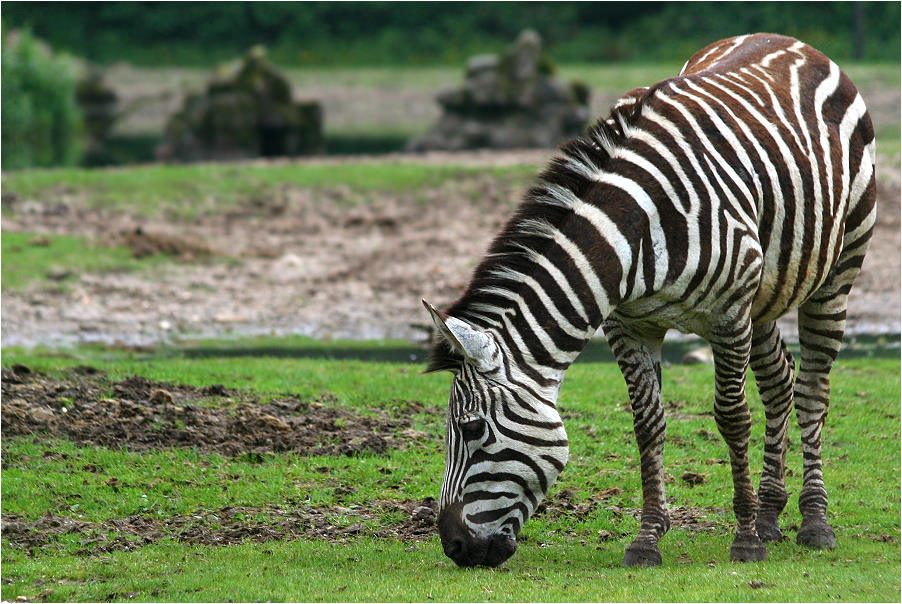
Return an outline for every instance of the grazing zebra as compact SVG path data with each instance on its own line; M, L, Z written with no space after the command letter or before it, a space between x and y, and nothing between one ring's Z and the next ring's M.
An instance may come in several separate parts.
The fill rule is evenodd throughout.
M803 517L797 542L817 548L835 548L835 536L826 518L827 496L822 476L821 433L829 401L829 373L842 341L849 290L861 267L875 220L874 131L863 101L848 77L823 54L796 40L768 33L720 40L692 56L678 76L627 94L609 116L563 147L490 248L463 296L444 313L425 303L440 334L428 369L453 371L446 436L447 458L441 493L438 526L445 553L460 565L498 565L515 552L517 535L568 461L568 439L555 403L565 371L601 326L627 383L641 463L643 502L640 531L623 556L624 566L662 563L657 541L671 527L665 503L663 456L665 417L661 396L661 343L668 328L698 334L711 344L715 360L715 422L729 449L737 526L730 559L748 561L766 559L765 542L781 538L777 520L788 499L784 479L788 419L794 404L801 429L805 481L798 501ZM751 365L766 411L764 466L757 494L752 485L748 460L751 419L745 396L745 376ZM797 307L801 356L798 371L774 321Z

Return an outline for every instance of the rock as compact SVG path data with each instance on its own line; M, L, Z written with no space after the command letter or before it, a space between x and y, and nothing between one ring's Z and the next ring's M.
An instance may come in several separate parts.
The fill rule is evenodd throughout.
M148 402L155 405L168 406L173 405L174 399L171 393L162 389L158 389L153 391Z
M45 276L49 279L53 281L62 281L70 277L74 274L72 270L66 268L58 267L51 267L45 272Z
M283 420L270 414L264 414L259 416L259 421L265 425L278 430L290 430L290 425Z
M54 418L54 414L53 411L46 407L32 407L27 410L27 413L30 419L35 423L40 424L44 424L52 422Z
M414 520L421 521L430 519L434 517L435 513L433 509L427 506L419 506L413 510L412 517Z
M705 347L690 351L683 356L682 363L687 365L706 364L713 364L713 352L710 347Z
M484 71L493 71L497 69L499 64L499 56L492 54L485 54L483 55L476 55L470 58L467 63L466 74L468 78L475 76Z
M441 90L436 97L444 112L439 120L427 133L408 142L407 149L414 151L489 148L552 147L580 133L589 117L589 88L580 82L566 83L553 77L554 67L541 51L541 39L537 33L527 29L501 57L494 55L478 55L468 59L464 85Z
M272 67L262 46L255 46L237 63L220 67L208 83L205 92L192 94L185 99L182 109L171 116L165 128L165 142L157 148L158 159L180 161L217 160L299 155L321 152L323 147L322 108L318 102L294 102L290 82Z
M695 486L704 483L707 479L707 475L699 473L691 472L687 471L681 476L681 480L685 482L688 486Z

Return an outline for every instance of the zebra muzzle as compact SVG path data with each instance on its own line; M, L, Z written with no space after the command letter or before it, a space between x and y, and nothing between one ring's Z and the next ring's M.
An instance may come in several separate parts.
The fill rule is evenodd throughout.
M456 503L450 505L443 509L438 518L438 528L444 553L460 567L484 566L497 567L513 555L517 548L517 541L508 534L500 532L484 537L476 536L464 523L462 517L462 504Z

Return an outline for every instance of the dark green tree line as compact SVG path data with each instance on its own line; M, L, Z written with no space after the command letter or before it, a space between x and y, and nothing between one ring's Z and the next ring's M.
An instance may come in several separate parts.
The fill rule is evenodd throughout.
M208 65L230 58L253 44L266 43L276 61L288 65L384 64L457 64L472 53L496 51L510 42L522 28L531 27L542 33L552 59L560 62L681 60L712 40L741 33L771 31L796 36L841 61L854 57L856 2L559 2L473 2L389 2L158 2L3 2L3 19L7 27L30 26L33 32L54 46L101 63L125 60L141 64ZM898 61L900 50L900 2L858 2L863 40L862 53L865 60Z

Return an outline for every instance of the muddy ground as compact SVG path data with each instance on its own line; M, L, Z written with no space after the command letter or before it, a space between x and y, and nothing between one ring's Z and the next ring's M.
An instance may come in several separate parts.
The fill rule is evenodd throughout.
M398 539L414 543L436 535L437 502L431 497L420 500L396 501L382 500L370 502L365 506L354 504L319 507L289 504L269 507L226 507L215 510L202 510L163 518L142 514L100 522L91 522L49 513L33 521L14 514L3 514L2 533L11 546L31 552L50 546L61 535L78 535L79 555L96 555L117 551L128 551L166 538L190 544L221 546L252 542L260 543L300 539L315 539L343 543L361 536ZM582 522L601 505L617 518L626 515L638 518L642 510L607 504L604 497L578 501L569 490L551 495L536 515L554 519L565 517ZM726 508L675 506L670 509L673 526L694 532L731 531L733 526L727 522L712 522L709 518L724 515ZM617 540L627 534L602 529L590 539L599 542ZM581 542L586 546L590 537L583 531ZM390 522L383 520L387 514L401 519ZM580 533L568 530L568 536L579 539Z
M414 400L398 407L392 416L377 408L366 416L339 407L328 395L305 401L283 395L265 403L252 398L253 394L213 385L201 388L131 377L115 381L94 367L74 367L60 376L48 376L18 364L2 370L2 430L5 437L31 436L45 442L48 437L64 437L78 444L143 451L177 446L251 459L262 454L291 450L303 455L336 455L385 454L389 449L439 443L440 437L412 429L410 415L417 413L435 413ZM300 499L268 507L226 507L214 510L203 509L166 518L144 513L97 523L49 512L36 520L8 513L2 516L2 533L12 546L31 551L49 546L61 535L79 535L79 554L93 555L134 548L166 538L202 545L227 545L245 542L310 538L341 542L363 535L417 541L434 535L437 506L433 498L401 501L379 500L363 506L351 503L329 506L312 506ZM601 506L616 517L640 515L638 509L623 506L620 488L612 487L581 499L569 490L556 491L538 507L536 516L584 521ZM676 506L671 510L674 525L694 531L730 530L730 525L714 521L725 509ZM4 452L2 463L4 471L29 461ZM623 534L606 530L593 537L600 541L619 539ZM133 486L112 475L105 484L115 489ZM587 535L568 529L566 534L585 540ZM67 454L50 450L43 455L65 458ZM84 471L101 472L102 468L84 466Z
M78 274L64 287L53 284L2 295L2 345L68 344L93 341L138 345L187 337L238 334L296 333L323 338L384 338L425 339L428 320L419 301L422 297L440 306L451 302L463 291L472 270L523 194L524 184L486 175L475 175L414 192L362 192L340 187L313 190L288 186L248 200L234 208L203 214L189 223L142 217L125 212L86 208L84 193L25 200L13 194L5 195L3 230L85 235L98 243L124 243L138 255L156 251L175 253L179 260L137 273ZM897 157L880 157L878 219L873 244L850 300L849 334L899 333L900 308L900 175ZM397 161L478 165L543 162L550 152L525 152L395 155ZM793 316L782 326L790 340L797 334ZM307 160L329 164L340 170L344 159Z
M48 377L18 364L2 370L2 431L5 437L29 435L65 437L80 445L144 451L162 447L184 447L231 456L241 455L258 456L265 453L291 451L305 455L354 455L360 453L380 453L403 446L420 446L432 439L426 433L412 428L410 414L424 410L424 405L414 401L400 405L393 416L375 408L370 415L358 415L337 406L334 397L327 394L313 400L301 400L287 394L262 403L249 393L214 385L201 388L153 381L137 376L114 381L93 367L76 368L63 378ZM4 456L4 469L17 461Z
M323 455L383 454L391 448L437 444L440 437L411 429L410 414L435 413L414 400L398 407L394 416L375 409L368 416L343 409L327 396L305 401L284 395L263 403L248 393L214 385L201 388L131 377L114 381L92 366L76 367L57 377L40 374L20 364L2 370L2 430L5 437L30 436L45 442L48 437L64 437L82 445L143 451L171 447L183 447L251 459L266 453L293 450L300 454ZM166 538L195 545L225 546L239 543L313 539L343 543L361 536L398 539L413 543L432 537L436 531L437 502L432 497L416 500L378 500L362 505L350 501L329 506L312 506L301 498L266 507L228 506L216 509L200 509L167 517L144 513L97 522L50 512L36 519L14 514L2 514L2 534L10 546L34 554L41 550L64 547L59 540L62 535L77 536L77 555L101 555L116 551L128 551ZM578 526L601 508L615 518L640 516L641 510L625 505L620 487L610 487L582 499L569 489L555 490L536 510L536 517L571 521L562 534L585 545L621 539L627 533L614 530L586 531ZM670 506L672 526L695 532L732 531L725 507ZM28 463L28 459L4 453L2 463L4 470ZM705 475L687 472L679 479L691 485L706 481ZM133 486L112 475L105 484L116 490ZM43 456L67 459L67 454L48 449ZM90 463L83 471L102 472ZM893 537L881 534L874 539L887 540ZM337 495L354 493L351 487ZM668 483L677 480L668 474Z

